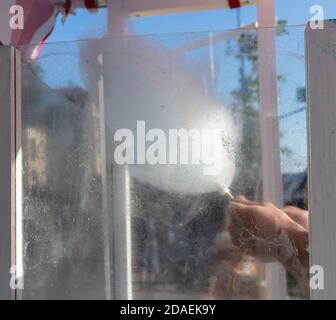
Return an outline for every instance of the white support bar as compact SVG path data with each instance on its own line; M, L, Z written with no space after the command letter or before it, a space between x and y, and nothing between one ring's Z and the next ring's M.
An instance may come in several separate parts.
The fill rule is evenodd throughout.
M111 275L112 271L111 264L111 245L110 241L111 237L110 219L109 210L110 201L109 190L111 176L108 171L106 147L107 142L106 139L105 107L104 90L104 79L103 74L100 73L100 76L98 82L98 90L99 112L99 123L100 135L99 133L100 141L101 169L102 189L102 207L103 229L104 257L105 290L105 296L106 300L112 300ZM104 54L100 53L97 58L99 66L103 71L103 55Z
M111 210L113 215L112 223L113 235L114 254L113 258L114 264L114 298L117 300L132 300L133 296L132 282L132 264L131 213L131 187L130 182L129 169L127 165L123 165L114 164L112 171L112 189L113 197Z
M308 124L309 146L309 170L308 174L309 184L310 248L310 264L321 266L324 271L324 289L311 290L311 299L336 299L336 212L335 205L336 183L336 109L335 105L336 97L335 85L336 81L336 23L325 21L323 30L314 30L307 26L306 33L306 48L308 99Z
M19 71L17 67L20 62L20 55L14 48L6 47L0 47L0 138L0 300L8 300L16 298L16 292L10 288L10 281L11 277L10 272L11 267L16 265L16 250L15 246L16 240L16 227L15 223L16 219L16 174L17 138L16 117L20 103L17 98L18 89L20 85L19 80L17 77Z
M259 58L260 103L260 120L262 144L262 166L263 188L263 197L264 201L268 201L279 207L283 206L283 191L281 171L280 152L280 140L278 116L277 95L276 45L275 14L275 5L274 0L259 0L258 5L258 19L259 27L258 36ZM274 263L266 266L266 281L267 285L266 292L268 299L286 299L286 276L284 268L279 263Z
M223 32L217 33L213 36L212 44L215 45L215 44L223 42L233 38L237 38L241 35L251 30L255 30L256 28L256 24L250 24L243 27L243 28L231 30ZM200 48L205 47L209 45L209 39L208 37L204 37L204 38L185 45L176 49L177 54L178 53L185 53Z
M113 132L110 132L106 122L110 119L113 108L111 105L107 105L104 112L104 120L106 128L106 158L107 172L108 182L108 187L113 200L109 202L111 224L113 253L111 259L113 267L113 289L112 298L118 300L131 300L133 297L132 280L132 258L131 235L131 191L129 169L126 165L122 166L114 163L114 148L111 141ZM124 36L129 34L130 30L127 19L121 9L123 0L109 0L108 5L109 10L108 14L109 32L110 37L123 35ZM103 59L113 59L102 49ZM103 96L111 89L105 84L102 94ZM102 71L103 80L106 73L104 71L106 67L103 66Z
M18 50L13 50L13 54L12 71L15 83L14 84L15 106L14 111L15 109L15 233L12 234L12 243L15 243L15 254L16 276L21 286L24 286L24 254L23 221L23 178L22 139L22 80L21 55ZM23 287L16 290L16 300L23 300Z
M124 13L131 17L156 16L158 15L176 13L198 11L203 10L222 9L229 8L229 2L226 0L124 0L122 6ZM245 6L250 5L256 5L258 0L241 0L241 5Z

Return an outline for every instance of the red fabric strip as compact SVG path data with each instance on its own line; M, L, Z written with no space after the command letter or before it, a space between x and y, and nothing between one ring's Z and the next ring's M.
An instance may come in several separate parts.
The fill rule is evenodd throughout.
M240 0L228 0L229 6L231 9L242 7L241 6Z
M97 1L95 0L85 0L85 6L89 9L94 9L98 7Z
M42 49L42 48L45 44L47 40L52 33L54 29L55 25L53 25L51 29L48 33L42 40L40 44L34 49L30 58L30 59L35 60L39 55Z
M65 7L64 6L65 11L65 15L68 15L71 9L72 4L72 0L66 0Z

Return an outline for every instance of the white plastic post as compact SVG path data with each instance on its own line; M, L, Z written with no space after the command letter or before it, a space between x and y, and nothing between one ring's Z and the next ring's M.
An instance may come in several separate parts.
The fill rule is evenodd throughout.
M110 227L111 223L110 219L109 196L110 190L107 189L110 185L108 180L112 177L108 173L107 155L106 146L107 146L106 139L105 107L104 90L104 78L102 73L103 67L103 54L99 53L97 58L100 69L99 75L98 86L99 121L100 154L101 164L102 199L103 242L104 244L104 264L105 286L105 300L112 300L112 287L111 276L112 272L111 265L111 229Z
M336 78L336 24L332 21L324 21L324 29L313 29L308 25L306 31L307 90L308 96L309 162L308 166L309 196L310 254L310 264L314 267L311 277L314 286L311 286L311 298L315 300L336 300L336 234L335 230L336 222L335 205L336 181L335 161L336 157L336 110L335 106L336 96L335 84Z
M115 299L120 300L130 300L133 298L132 279L132 257L131 234L131 191L129 171L127 165L123 166L115 164L112 169L112 190L113 194L112 201L112 211L113 217L112 221L114 254L114 287Z
M276 47L275 12L275 5L274 0L259 0L258 5L258 22L259 26L258 33L259 61L260 101L260 118L262 145L262 166L263 188L263 199L272 203L277 206L283 206L283 198L281 169L280 156L280 140L278 116L277 95ZM279 263L274 263L266 266L266 299L286 299L286 274L284 269Z
M22 173L19 150L21 152L20 139L20 127L17 122L20 117L20 98L19 89L21 84L20 79L20 55L14 48L6 47L0 47L0 144L0 245L0 300L6 300L15 299L19 296L15 286L11 288L10 283L12 276L9 270L16 271L15 276L23 277L22 250L22 217L16 213L22 212L22 205L20 199L21 191L21 179L16 180L16 172L18 171L20 178ZM14 265L16 269L11 269Z
M159 16L157 15L170 14L184 12L190 12L204 10L209 10L229 8L229 2L226 0L180 0L176 1L168 0L123 0L123 8L126 14L130 17ZM246 6L250 6L255 5L258 0L249 0L247 1L241 1L242 5Z
M110 210L112 214L112 222L111 222L113 237L113 267L114 275L113 279L114 295L114 299L120 300L121 299L131 300L133 296L132 281L132 259L131 236L131 199L130 180L128 167L113 164L113 148L112 144L106 143L106 151L108 159L108 170L112 170L112 200ZM112 38L128 35L130 32L127 19L122 8L122 0L110 0L108 3L108 36ZM117 40L112 40L115 41L114 45L118 45ZM105 116L109 111L105 109ZM108 59L114 59L109 56Z

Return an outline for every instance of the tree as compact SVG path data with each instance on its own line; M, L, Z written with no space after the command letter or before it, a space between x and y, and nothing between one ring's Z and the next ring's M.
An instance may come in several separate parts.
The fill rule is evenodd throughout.
M259 100L259 75L258 52L258 33L255 30L242 33L237 40L236 46L236 50L228 53L240 62L238 83L239 81L239 86L231 93L233 100L233 113L241 118L242 126L242 136L239 154L239 162L240 172L233 184L233 188L238 193L243 193L252 198L260 198L259 194L261 159L261 141L258 104ZM279 21L276 30L278 37L287 34L286 21ZM282 147L280 152L284 155L291 155L291 150L286 147ZM278 74L278 81L285 81L284 76Z

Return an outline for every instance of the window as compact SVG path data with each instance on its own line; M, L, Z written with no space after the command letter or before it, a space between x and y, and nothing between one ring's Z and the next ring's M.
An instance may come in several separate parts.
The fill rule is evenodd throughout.
M307 210L307 164L305 108L304 102L296 100L298 88L305 87L304 27L286 27L277 38L276 73L279 101L279 114L271 118L262 114L259 92L260 85L258 35L257 30L228 32L222 31L201 33L119 38L80 42L47 44L36 62L23 65L22 151L23 161L23 231L24 299L41 298L140 298L148 299L201 298L227 299L231 298L308 297L307 287L299 287L296 280L278 263L266 263L233 244L228 230L230 198L227 193L228 187L235 196L242 195L254 201L263 201L265 193L278 197L278 205L293 204ZM45 183L36 183L30 170L34 164L26 134L33 131L41 134L44 143L36 143L39 173ZM265 162L274 164L270 176L265 175ZM270 131L276 144L270 143ZM259 36L270 30L259 30ZM128 165L119 165L125 160Z

